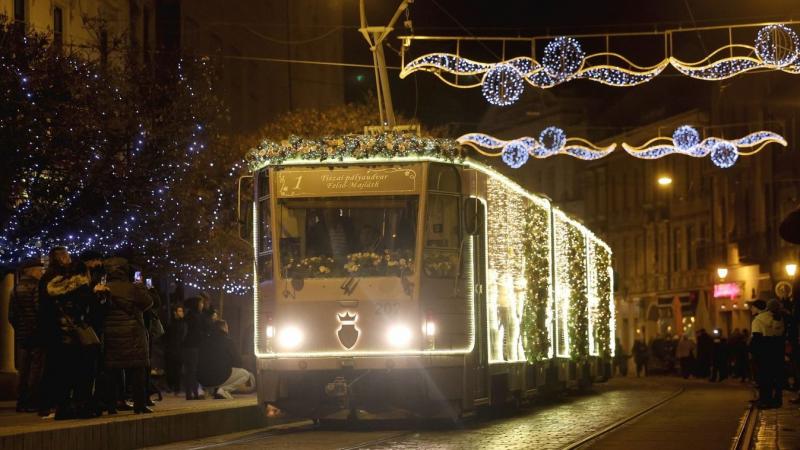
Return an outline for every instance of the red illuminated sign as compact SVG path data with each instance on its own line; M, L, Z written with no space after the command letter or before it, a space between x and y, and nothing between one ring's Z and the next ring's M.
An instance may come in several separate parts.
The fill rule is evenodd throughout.
M714 298L735 298L741 294L741 286L737 283L730 282L732 283L722 283L714 285L714 290L713 294Z

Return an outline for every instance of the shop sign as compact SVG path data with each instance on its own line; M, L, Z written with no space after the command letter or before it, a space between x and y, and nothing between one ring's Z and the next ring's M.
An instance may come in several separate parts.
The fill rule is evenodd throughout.
M723 283L715 284L714 287L713 294L714 298L729 298L733 299L741 295L742 289L739 283L730 282L728 283Z

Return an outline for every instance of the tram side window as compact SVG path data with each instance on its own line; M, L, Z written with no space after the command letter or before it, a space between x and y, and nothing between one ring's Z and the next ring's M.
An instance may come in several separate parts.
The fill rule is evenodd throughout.
M455 278L459 271L459 248L461 243L460 222L460 181L458 172L454 167L441 164L430 164L428 175L428 185L427 210L425 228L425 251L423 261L423 270L426 276L433 278Z
M273 242L269 190L269 182L268 171L265 169L259 173L257 185L258 187L258 232L257 255L258 280L270 280L273 276Z

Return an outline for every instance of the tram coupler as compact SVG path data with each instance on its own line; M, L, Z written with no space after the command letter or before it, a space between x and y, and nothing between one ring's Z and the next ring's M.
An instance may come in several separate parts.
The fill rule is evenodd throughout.
M349 398L349 385L344 377L338 376L331 382L326 384L325 389L325 394L338 400L340 408L344 409L348 408Z

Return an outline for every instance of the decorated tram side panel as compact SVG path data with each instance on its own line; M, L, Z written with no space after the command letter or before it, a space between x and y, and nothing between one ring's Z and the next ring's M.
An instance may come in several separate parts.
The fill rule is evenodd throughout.
M480 197L487 209L485 228L488 243L486 254L486 329L488 361L493 373L509 373L509 389L532 388L543 385L546 380L564 382L598 375L599 356L610 357L613 352L613 306L610 265L611 250L587 229L550 205L547 200L530 194L502 177L480 173L474 186L469 186L467 190Z

